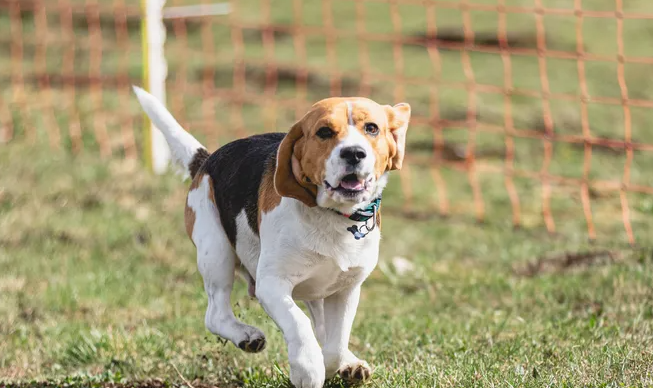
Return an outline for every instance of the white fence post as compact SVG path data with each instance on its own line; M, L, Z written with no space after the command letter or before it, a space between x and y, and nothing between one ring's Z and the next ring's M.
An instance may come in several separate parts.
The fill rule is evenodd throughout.
M164 46L166 38L166 32L163 20L167 19L225 15L231 11L228 3L205 4L164 8L166 0L141 0L143 15L142 23L143 67L143 82L145 88L165 105L166 101L166 91L167 63L165 57ZM170 149L162 134L149 120L145 115L144 150L146 164L150 170L157 174L161 174L167 170L171 159Z
M166 36L166 31L163 22L163 10L166 0L141 0L143 11L142 39L144 60L143 75L145 88L165 105L166 99L166 92L165 88L167 73L167 64L164 53L164 44ZM146 164L155 174L161 174L167 170L171 157L169 148L163 134L146 118L144 135Z

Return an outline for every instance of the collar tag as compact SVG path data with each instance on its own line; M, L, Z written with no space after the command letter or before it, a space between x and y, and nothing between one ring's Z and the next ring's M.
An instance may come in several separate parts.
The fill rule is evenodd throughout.
M365 237L375 229L376 225L376 219L378 208L376 201L372 205L371 218L364 219L365 224L360 227L360 230L357 225L353 225L346 230L351 232L356 240L359 240ZM372 220L371 226L369 226L369 221Z
M360 240L375 229L377 222L377 215L381 202L381 195L374 200L364 209L358 210L352 214L344 214L336 210L333 211L356 222L362 222L366 223L359 228L356 224L346 229L353 235L356 240ZM372 224L368 225L370 220L372 220Z

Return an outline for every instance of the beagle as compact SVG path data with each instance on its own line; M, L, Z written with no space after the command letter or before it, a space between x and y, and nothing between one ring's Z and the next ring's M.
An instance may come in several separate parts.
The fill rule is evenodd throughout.
M133 88L145 112L165 136L175 159L193 177L185 207L186 230L197 249L197 261L208 299L205 324L209 331L232 342L245 352L258 352L265 348L266 338L260 330L239 321L233 314L230 298L236 271L248 281L250 295L256 297L281 330L287 344L291 383L298 388L317 388L336 373L349 382L365 381L373 370L348 349L351 330L359 300L361 285L377 264L380 238L380 200L389 171L401 168L404 156L406 136L411 110L407 103L383 106L364 98L328 98L317 103L286 133L262 134L230 142L211 154L193 137L184 130L157 99L140 88ZM307 317L295 301L304 301L311 318Z

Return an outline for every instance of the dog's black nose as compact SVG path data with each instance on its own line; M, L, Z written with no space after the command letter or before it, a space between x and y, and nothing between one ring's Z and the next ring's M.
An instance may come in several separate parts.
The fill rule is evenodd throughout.
M366 151L362 147L358 146L347 147L343 148L340 152L340 157L345 160L349 164L356 165L363 159L367 156Z

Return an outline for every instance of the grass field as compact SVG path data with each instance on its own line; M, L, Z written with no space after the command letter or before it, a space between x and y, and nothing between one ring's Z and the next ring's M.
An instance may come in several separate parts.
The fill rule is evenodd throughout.
M185 237L181 210L186 187L174 174L155 178L133 163L119 160L100 161L93 154L75 158L41 147L14 145L0 149L0 296L0 377L23 385L33 379L55 379L81 385L160 378L168 382L183 383L175 368L191 382L221 386L278 387L286 385L287 365L282 335L256 302L248 299L245 284L237 283L234 299L238 317L265 330L270 346L261 355L248 355L208 334L202 323L206 299L195 267L193 244ZM384 216L381 264L365 284L352 339L352 349L376 367L372 386L622 386L647 386L653 383L653 248L628 249L622 244L587 245L581 221L574 232L553 238L542 231L512 230L507 221L480 226L459 218L413 221L390 214ZM399 254L415 265L415 270L399 275L391 262ZM385 199L390 206L399 203L395 178Z
M248 299L245 285L238 282L233 298L238 316L266 332L269 347L260 355L248 355L212 336L203 326L205 295L195 265L194 247L185 235L182 216L187 184L172 174L154 178L136 161L124 160L120 146L123 118L138 119L141 115L128 90L105 88L97 105L86 88L80 88L72 101L67 91L54 88L50 101L62 139L63 150L48 147L45 96L35 85L28 85L20 101L15 100L9 74L17 70L7 39L12 27L8 13L0 8L0 105L0 124L11 122L16 139L0 148L0 384L37 387L49 385L97 386L111 384L181 385L231 387L286 387L288 368L282 335L255 300ZM409 172L415 211L426 217L405 217L403 191L396 173L384 197L383 234L380 265L365 284L352 338L352 350L375 367L372 387L472 386L653 386L653 197L631 193L627 195L637 247L626 244L619 193L592 188L592 209L598 240L590 244L578 187L553 185L551 205L558 233L549 235L542 223L542 188L539 181L515 177L524 228L513 229L510 203L501 173L479 175L487 222L475 223L473 198L467 177L459 171L441 168L452 215L446 219L433 215L442 188L434 183L428 168L414 164ZM218 89L232 87L234 53L230 26L214 24L189 30L187 41L169 35L170 98L174 113L212 148L241 134L286 129L295 118L295 108L275 106L275 99L296 97L295 80L281 81L267 105L237 104L223 98L205 98L179 81L186 79L191 87L201 85L205 68L214 69L212 84ZM405 88L404 96L418 116L429 117L435 94L441 118L463 120L467 93L446 83L465 81L460 51L441 50L442 72L439 80L424 47L405 46L403 76L434 80ZM327 55L324 36L307 36L307 63L317 68L305 100L312 101L327 96L331 69L339 68L351 83L342 93L356 95L360 75L359 44L347 39L337 41L335 61ZM139 30L130 27L128 48L105 50L98 70L88 60L93 47L75 46L75 72L140 77ZM498 166L504 163L505 135L445 127L442 134L448 146L465 150L468 139L474 139L481 162ZM583 28L586 53L617 55L616 20L585 18ZM265 93L261 62L267 60L259 30L245 30L243 57L248 65L247 92ZM586 62L588 92L591 96L621 98L615 62ZM588 103L592 134L623 141L623 107ZM269 21L258 1L238 1L236 18L255 24L293 23L292 0L278 1L270 10ZM589 178L620 182L624 169L625 151L594 147ZM548 15L544 17L549 49L575 51L576 18ZM547 59L551 92L580 94L577 63L573 60ZM573 178L582 177L584 147L555 143L550 173ZM625 55L649 57L653 31L649 20L624 20ZM516 128L542 130L542 101L538 98L512 96L513 116ZM551 101L555 133L582 135L579 102ZM625 78L630 98L653 100L652 66L626 63ZM477 83L504 86L501 57L472 51L470 57ZM511 56L514 88L541 91L537 57ZM541 140L515 138L515 168L539 172L544 157ZM67 41L59 36L59 18L50 16L46 71L60 72ZM504 126L503 95L477 94L479 122ZM389 4L365 2L365 25L369 32L393 33ZM368 46L371 70L385 74L397 74L390 43L371 42ZM403 35L424 34L427 19L423 6L399 4ZM335 29L356 31L356 7L352 2L328 0ZM409 132L408 155L429 158L434 134L432 128L416 125ZM633 142L653 143L652 110L632 107ZM635 151L630 182L653 187L653 154ZM277 36L272 56L279 64L296 64L300 59L291 36ZM529 39L535 35L534 15L510 14L507 18L509 31ZM477 36L496 33L497 13L475 11L470 16ZM319 2L304 2L301 14L305 25L324 26L327 9ZM394 102L396 84L370 79L371 97L385 103ZM105 120L115 156L98 157L97 120ZM458 29L463 21L461 10L437 8L438 27ZM71 156L71 111L79 114L85 151ZM33 72L40 45L26 43L20 70ZM650 0L627 0L623 11L653 13ZM613 0L585 0L584 10L614 11ZM38 27L34 17L28 13L21 18L21 29L27 37ZM573 1L541 0L543 6L573 9ZM392 264L400 256L415 267L403 273ZM110 24L102 26L103 41L109 44L116 35ZM75 25L75 40L88 38L88 26ZM531 0L506 0L505 4L534 6ZM209 51L201 44L210 35L216 51ZM140 130L133 130L140 151Z

